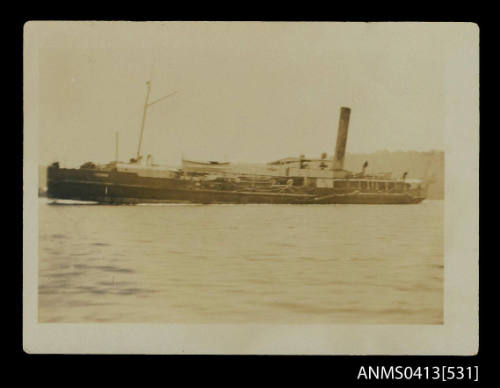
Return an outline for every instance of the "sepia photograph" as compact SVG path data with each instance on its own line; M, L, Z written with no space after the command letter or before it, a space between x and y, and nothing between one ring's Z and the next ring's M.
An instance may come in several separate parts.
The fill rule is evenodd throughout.
M142 353L359 354L472 354L477 352L478 224L478 29L470 23L215 22L46 22L25 24L24 71L25 158L24 163L24 350L35 353Z

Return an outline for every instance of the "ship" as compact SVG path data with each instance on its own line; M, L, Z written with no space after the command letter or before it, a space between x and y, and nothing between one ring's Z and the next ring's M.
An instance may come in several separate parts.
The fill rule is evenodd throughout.
M182 203L211 204L407 204L417 204L426 199L428 183L423 180L407 179L407 172L395 179L391 173L367 174L368 160L364 163L359 172L355 173L344 169L344 164L351 108L340 107L337 137L333 158L328 158L325 152L318 158L307 158L303 155L272 161L266 164L246 164L223 161L199 161L182 158L180 168L155 164L152 155L142 156L141 147L148 107L174 94L149 102L150 84L148 80L137 155L128 162L119 162L117 154L114 161L101 165L90 162L84 163L78 168L63 168L58 161L47 168L47 197L53 200L65 200L88 201L103 204Z

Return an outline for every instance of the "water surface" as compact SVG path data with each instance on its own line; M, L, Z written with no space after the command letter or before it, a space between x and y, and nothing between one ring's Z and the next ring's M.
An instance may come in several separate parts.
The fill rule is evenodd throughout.
M149 205L127 206L85 205L55 205L46 199L39 199L39 296L38 317L40 322L229 323L349 323L437 324L443 321L443 201L428 201L415 205Z

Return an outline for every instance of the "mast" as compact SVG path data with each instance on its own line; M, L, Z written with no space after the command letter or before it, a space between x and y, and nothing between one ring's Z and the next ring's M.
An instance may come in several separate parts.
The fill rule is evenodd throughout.
M118 164L119 158L119 132L116 132L115 135L115 160Z
M177 93L177 91L175 91L169 94L155 100L151 102L149 102L149 97L151 88L151 84L150 81L146 81L147 88L146 97L144 107L140 134L137 155L137 159L138 161L141 156L141 148L146 118L147 108L154 104L163 100Z
M140 156L143 135L145 123L147 110L149 97L151 87L150 85L150 81L146 81L147 88L146 97L144 107L140 134L138 148L137 155L137 159L136 157L137 161L141 155Z

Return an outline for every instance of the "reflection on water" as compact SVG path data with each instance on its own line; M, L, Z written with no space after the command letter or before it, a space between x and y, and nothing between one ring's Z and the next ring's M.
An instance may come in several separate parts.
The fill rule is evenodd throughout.
M108 206L101 205L53 206L45 199L39 199L39 299L38 314L40 322L99 322L258 323L443 323L443 201L427 201L418 205L198 205Z

